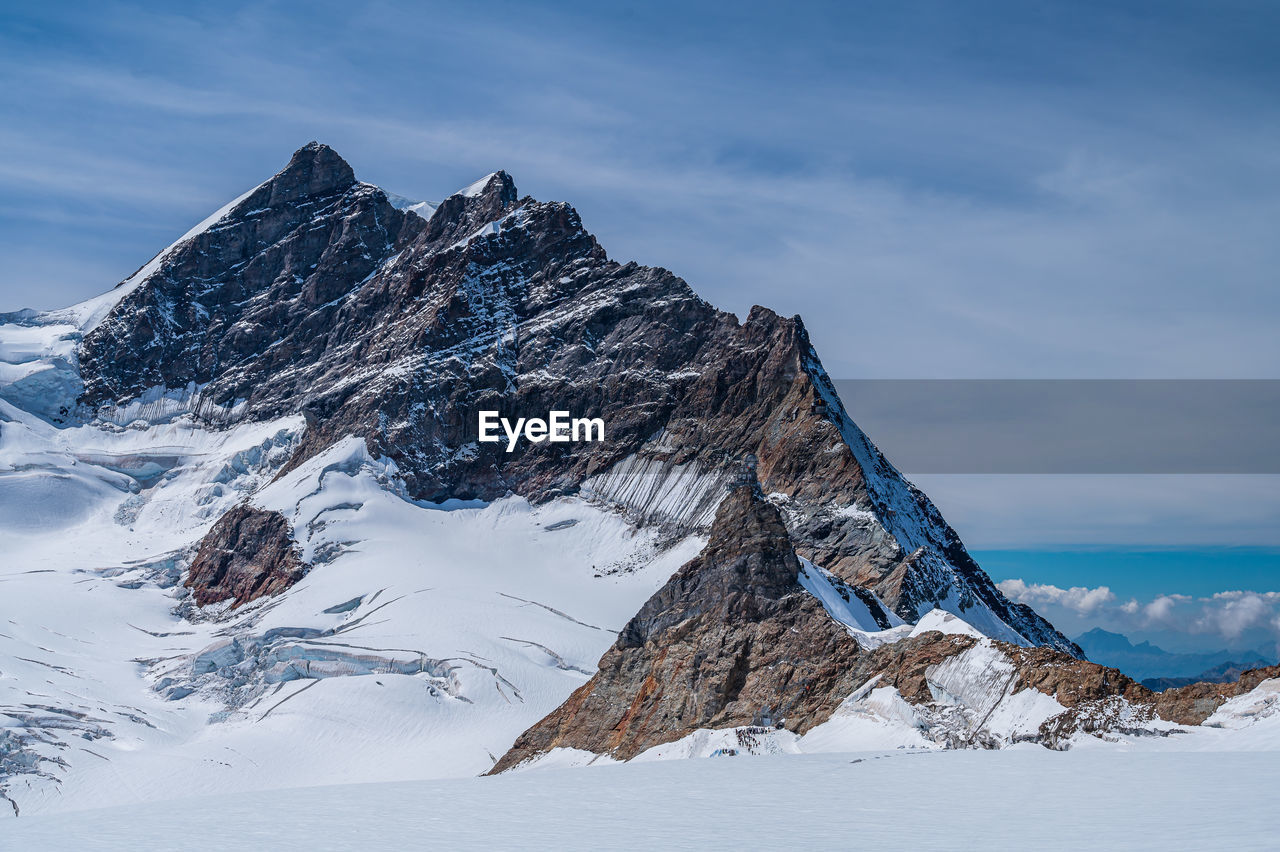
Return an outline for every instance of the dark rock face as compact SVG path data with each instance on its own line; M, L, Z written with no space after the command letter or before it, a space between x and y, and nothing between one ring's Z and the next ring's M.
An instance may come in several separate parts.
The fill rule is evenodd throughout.
M129 401L153 386L200 388L192 406L198 416L216 422L303 413L309 425L293 466L349 434L363 437L372 452L394 459L415 499L495 498L511 490L535 501L575 492L620 505L637 521L669 527L673 534L706 528L740 457L755 454L761 484L779 503L799 551L854 585L873 590L887 606L911 621L947 597L1009 626L1007 637L1080 652L1038 615L1003 598L929 501L896 472L846 414L799 318L784 318L757 306L744 321L713 308L667 270L611 262L570 205L520 198L510 177L499 171L477 187L444 200L428 221L392 208L382 190L358 182L333 150L313 143L209 230L176 249L85 338L80 354L87 410ZM572 416L603 418L607 440L597 443L520 443L511 454L502 443L478 443L478 411L495 410L509 418L537 416L570 406ZM675 487L685 495L680 506L662 498Z
M492 771L499 772L560 745L628 759L655 745L675 740L698 729L781 722L800 733L822 720L854 689L860 647L797 582L799 565L779 513L750 485L736 488L721 505L706 550L686 565L642 607L601 660L598 673L546 719L522 735Z
M260 597L284 591L303 577L309 568L294 545L288 520L278 513L241 504L224 515L204 538L191 565L185 585L191 589L196 603L202 606L232 599L234 608Z
M335 303L422 229L422 220L393 208L379 188L357 183L350 166L328 147L313 143L296 152L286 168L239 203L230 216L172 252L151 279L125 297L104 322L85 336L79 355L86 388L80 402L91 407L131 400L149 387L215 383L202 397L207 403L226 404L255 395L254 385L271 377L276 395L298 393L298 386L289 382L289 368L299 361L321 357L322 332L334 316ZM271 346L288 335L295 346Z

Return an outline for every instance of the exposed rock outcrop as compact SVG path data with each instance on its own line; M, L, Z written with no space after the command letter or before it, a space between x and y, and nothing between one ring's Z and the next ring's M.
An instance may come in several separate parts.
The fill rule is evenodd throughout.
M555 747L573 747L628 760L651 746L675 740L697 729L778 723L800 733L823 719L856 686L854 661L863 653L859 646L797 582L800 567L779 513L751 486L740 486L722 502L706 549L682 568L634 616L599 663L599 671L552 714L520 737L493 770L499 772Z
M626 760L702 730L737 729L746 745L772 735L772 725L802 735L853 703L853 713L872 688L887 688L907 705L921 736L947 748L996 748L1016 743L1036 743L1052 749L1069 749L1083 734L1112 739L1117 735L1166 736L1177 730L1167 723L1199 725L1227 700L1280 673L1280 666L1250 672L1237 684L1202 684L1157 694L1118 671L1045 647L1029 648L962 633L950 634L930 630L871 648L862 647L796 583L797 569L780 517L749 487L738 488L720 508L709 544L642 607L601 660L598 672L560 707L522 735L490 772L501 773L562 747ZM1002 718L997 712L1005 702L1048 715L1019 718L1024 709ZM1030 690L1055 699L1046 705L1021 699Z
M1068 708L1118 697L1134 707L1147 708L1160 719L1182 725L1200 725L1229 699L1249 692L1264 680L1280 676L1280 665L1247 671L1234 683L1202 682L1160 692L1155 692L1113 668L1066 657L1047 648L1021 648L1005 647L1004 651L1016 662L1019 674L1017 688L1030 687L1052 696Z
M1046 647L1028 648L997 642L991 643L1009 665L1010 674L1002 693L1007 698L1030 688L1055 699L1066 710L1046 721L1036 733L1024 738L1052 748L1066 748L1075 734L1146 734L1154 729L1148 724L1156 720L1182 725L1200 725L1230 698L1249 692L1264 680L1280 676L1280 666L1250 671L1233 684L1206 683L1155 693L1118 670L1078 659ZM883 685L895 685L909 703L924 706L937 701L937 691L929 687L930 668L943 660L968 650L972 643L920 641L939 634L926 633L919 637L879 648L875 654L893 653L893 658L877 659L863 670L879 674ZM925 654L925 666L919 665L920 655Z
M303 577L309 568L294 543L287 518L276 512L241 504L221 517L202 541L191 565L185 584L191 590L196 603L202 606L229 600L234 608L260 597L284 591Z
M1203 722L1228 700L1251 691L1266 679L1280 678L1280 665L1245 671L1236 682L1228 683L1215 683L1203 682L1166 690L1155 695L1153 700L1158 714L1164 719L1181 724L1196 725Z

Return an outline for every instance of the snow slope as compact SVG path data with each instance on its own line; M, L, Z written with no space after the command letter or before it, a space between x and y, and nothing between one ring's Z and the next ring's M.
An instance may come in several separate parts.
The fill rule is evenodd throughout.
M304 428L300 417L208 433L184 417L129 429L105 424L57 429L0 401L0 520L7 544L0 562L0 752L27 767L3 788L23 813L147 800L168 795L332 783L477 774L586 678L618 630L670 573L702 547L697 537L658 553L653 533L637 532L617 515L568 498L535 508L520 498L457 507L416 504L403 498L391 464L370 457L361 440L346 440L268 486ZM289 516L312 573L286 594L228 613L218 606L197 610L177 583L188 551L222 512L249 496Z

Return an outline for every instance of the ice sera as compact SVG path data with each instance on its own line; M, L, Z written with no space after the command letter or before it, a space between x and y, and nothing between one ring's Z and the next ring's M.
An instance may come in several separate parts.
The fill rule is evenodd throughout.
M547 419L537 418L519 418L513 423L495 411L481 410L479 414L479 442L498 442L503 440L498 428L505 434L507 441L506 452L511 453L521 435L530 442L537 443L545 441L554 442L603 441L605 436L604 420L600 418L571 418L568 411L550 411Z

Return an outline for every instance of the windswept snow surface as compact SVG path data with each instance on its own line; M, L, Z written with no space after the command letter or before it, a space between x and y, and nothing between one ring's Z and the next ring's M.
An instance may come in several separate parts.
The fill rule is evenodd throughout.
M1006 751L904 752L769 757L748 761L731 758L565 769L486 778L302 788L261 795L242 793L22 819L6 824L0 842L16 849L140 852L181 848L189 852L243 848L292 850L413 849L436 843L452 849L756 849L1065 850L1274 849L1280 821L1272 796L1280 783L1280 763L1273 754L1126 753L1094 750L1062 753L1025 747Z

